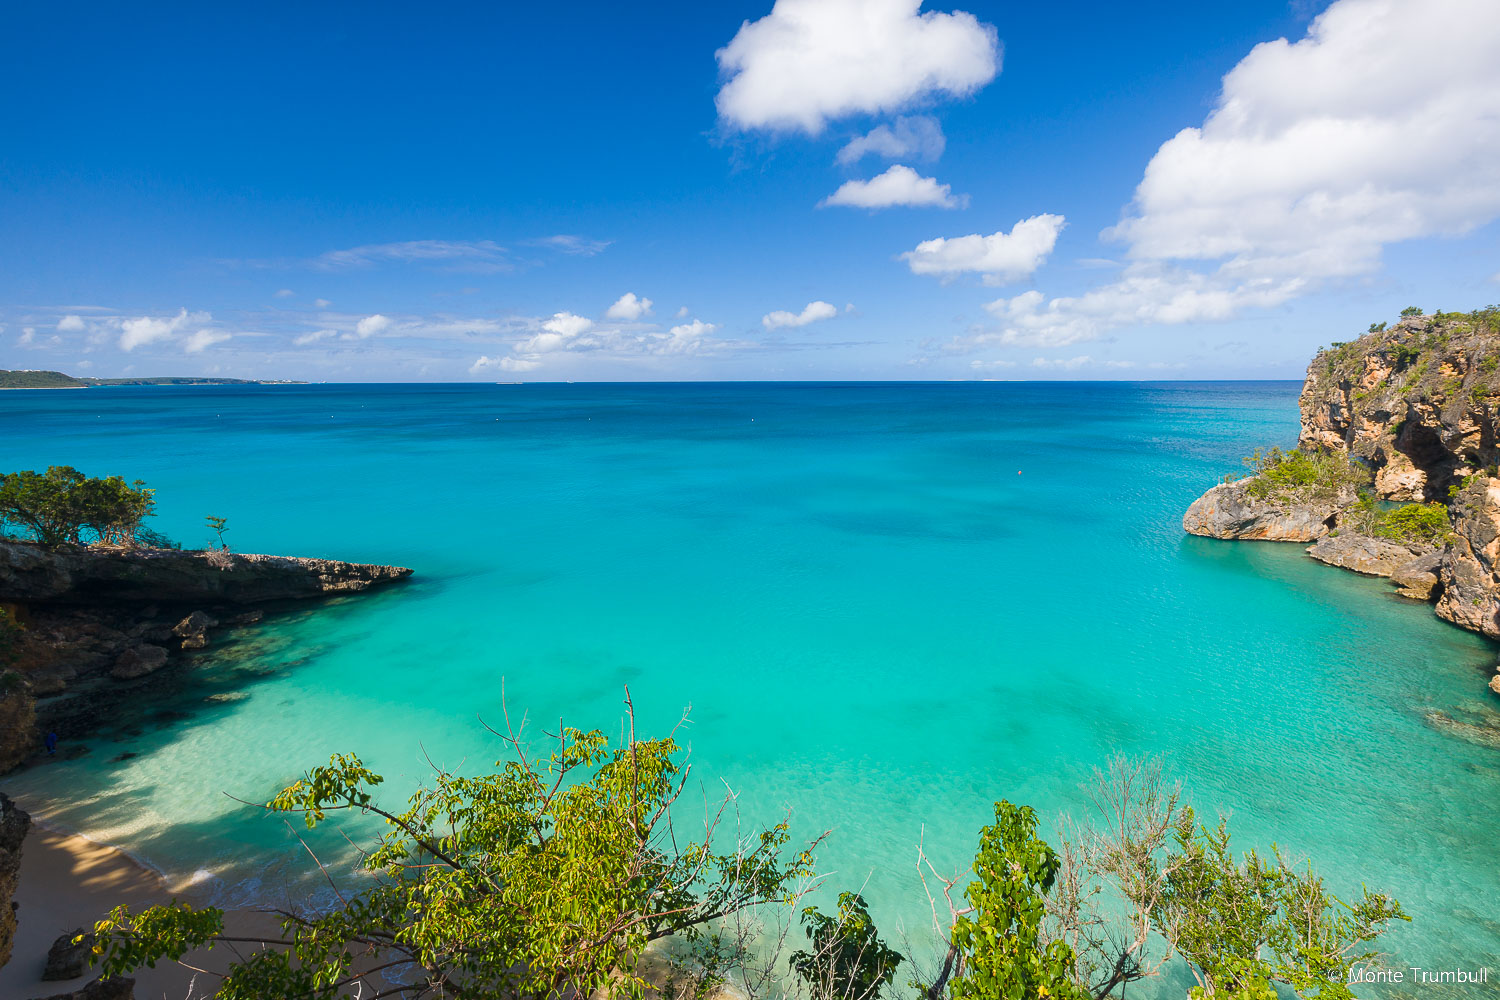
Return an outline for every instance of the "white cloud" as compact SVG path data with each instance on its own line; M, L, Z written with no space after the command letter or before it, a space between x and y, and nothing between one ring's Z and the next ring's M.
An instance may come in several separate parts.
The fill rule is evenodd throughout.
M571 234L559 234L551 236L525 241L527 245L545 247L568 255L593 256L602 252L610 246L612 241L591 239Z
M184 327L208 322L212 317L206 312L189 313L183 307L176 316L168 318L144 317L125 320L120 324L119 348L127 353L140 346L175 337Z
M539 361L520 359L509 357L498 357L480 356L469 368L469 373L474 374L479 374L488 369L498 369L502 371L518 373L534 370L541 366Z
M275 297L280 298L288 298L294 296L295 292L293 290L286 288L282 288L274 293Z
M965 12L920 12L921 0L777 0L770 14L754 22L744 22L732 40L715 54L727 79L715 100L720 116L739 129L800 130L816 136L829 120L851 114L893 112L935 95L966 96L988 83L1000 69L1000 55L995 29Z
M1058 235L1066 222L1062 215L1043 214L1016 222L1009 234L1002 231L988 236L974 235L951 238L938 238L922 242L913 250L902 255L914 274L939 276L946 280L966 272L980 273L985 284L1000 285L1028 277L1040 266L1053 249Z
M648 298L639 298L632 292L627 292L618 299L606 312L606 318L627 321L635 321L651 314L653 302Z
M81 316L74 314L69 314L62 317L58 322L56 328L60 332L81 332L86 329L86 325Z
M675 315L676 318L685 318L691 312L687 306L683 305L677 311Z
M937 119L927 115L897 117L893 125L881 124L866 134L852 139L836 155L836 163L846 166L854 164L866 155L873 154L889 159L912 158L930 163L940 158L945 148L946 140Z
M24 327L20 336L17 341L19 345L29 345L33 343L35 336L35 329L32 327Z
M536 334L516 347L517 354L541 354L570 349L582 335L592 329L594 325L592 320L567 312L558 312L550 319L542 323L542 332Z
M822 201L819 207L842 206L876 209L900 206L956 208L967 203L967 196L956 197L951 194L951 185L941 184L934 178L923 177L910 167L898 164L892 166L882 174L868 180L851 180L844 183L831 195Z
M330 300L322 298L314 299L314 307L318 309L327 309L331 304Z
M324 253L313 262L317 267L327 270L339 270L366 267L382 263L422 262L447 262L468 269L486 271L509 270L514 266L514 260L508 249L490 240L474 241L418 240L366 245Z
M387 330L392 324L391 318L381 314L374 314L360 319L355 326L355 332L359 339L366 339Z
M198 353L215 344L230 340L232 335L225 332L208 329L201 329L186 338L183 344L183 348L186 353Z
M838 309L830 303L823 301L810 302L799 314L783 310L771 312L763 317L762 322L767 330L787 327L801 327L817 321L829 319L838 315Z
M678 354L696 352L702 346L702 338L718 330L716 325L696 319L687 324L677 325L670 328L667 339L655 345L652 353Z
M337 335L337 331L332 329L321 329L297 336L293 341L294 345L299 346L306 346Z

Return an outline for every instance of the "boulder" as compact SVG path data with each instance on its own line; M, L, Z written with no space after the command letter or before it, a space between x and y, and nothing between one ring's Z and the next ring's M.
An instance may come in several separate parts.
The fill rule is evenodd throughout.
M1332 501L1283 502L1261 499L1247 489L1252 480L1247 478L1213 487L1191 505L1184 516L1183 527L1190 534L1216 538L1297 542L1312 542L1326 535L1336 518L1339 505Z
M90 955L95 939L95 934L80 927L57 938L49 949L44 970L41 977L44 981L68 980L82 977L88 969Z
M204 649L208 644L207 629L220 625L218 620L201 611L194 611L171 629L173 634L181 638L181 649Z
M72 992L56 994L39 1000L134 1000L135 979L128 977L101 977Z
M1432 601L1437 596L1440 580L1438 575L1444 553L1440 550L1422 554L1398 567L1389 575L1399 595L1419 600Z
M164 666L168 659L168 650L160 646L143 644L127 650L118 657L110 673L113 678L124 680L134 679L150 674Z
M1414 555L1406 546L1389 540L1374 538L1347 531L1325 535L1305 551L1318 561L1368 575L1390 577L1399 568L1411 562Z

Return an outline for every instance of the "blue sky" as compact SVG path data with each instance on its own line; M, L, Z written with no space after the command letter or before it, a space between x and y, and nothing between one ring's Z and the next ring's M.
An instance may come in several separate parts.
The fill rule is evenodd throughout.
M148 15L114 5L24 5L10 12L0 51L0 368L54 368L78 374L200 374L320 380L1299 377L1310 352L1413 304L1457 310L1500 300L1500 12L1487 0L1246 0L1233 4L917 4L916 0L761 0L755 3L429 6L155 6Z

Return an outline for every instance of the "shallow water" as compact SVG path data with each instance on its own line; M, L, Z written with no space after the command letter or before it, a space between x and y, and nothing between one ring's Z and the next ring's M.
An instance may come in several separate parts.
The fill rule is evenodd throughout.
M820 860L838 888L861 884L885 923L920 937L931 922L913 864L919 835L937 860L964 864L997 797L1032 803L1046 817L1081 808L1080 783L1114 751L1164 753L1202 810L1229 809L1241 846L1272 844L1315 858L1337 891L1368 883L1393 890L1415 919L1383 942L1403 965L1500 965L1499 754L1429 727L1425 710L1488 709L1483 685L1496 651L1372 580L1312 563L1297 546L1216 542L1182 535L1181 511L1255 445L1295 442L1297 383L1041 384L960 383L133 388L3 394L0 468L71 464L91 473L140 477L159 490L158 528L192 546L206 542L205 514L227 516L234 548L412 565L420 575L407 587L280 618L246 634L239 657L203 656L190 695L143 710L133 733L97 742L86 757L8 777L4 785L61 823L126 847L174 876L206 868L227 900L276 894L281 873L303 868L288 829L221 794L257 799L335 750L354 750L389 778L392 799L422 777L428 763L485 765L501 751L477 720L499 722L502 697L541 726L618 727L627 683L646 732L664 732L690 703L693 774L711 799L733 786L748 822L792 811L798 832L835 831ZM203 691L241 693L237 700L203 704Z

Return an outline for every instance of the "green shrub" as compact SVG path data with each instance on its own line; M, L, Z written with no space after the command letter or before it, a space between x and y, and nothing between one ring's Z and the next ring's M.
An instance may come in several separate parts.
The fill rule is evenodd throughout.
M1258 449L1244 460L1244 464L1253 470L1255 477L1247 488L1250 494L1262 499L1292 500L1297 499L1315 499L1330 500L1370 483L1371 474L1367 468L1350 460L1343 452L1306 452L1295 449L1286 452L1274 447L1268 450Z
M1442 503L1412 503L1392 508L1385 508L1371 495L1363 494L1345 516L1354 529L1364 535L1405 543L1420 542L1435 543L1441 541L1452 529L1448 508Z
M1421 307L1415 306L1409 306L1401 310L1400 314L1403 318L1419 316L1423 315L1423 311Z

